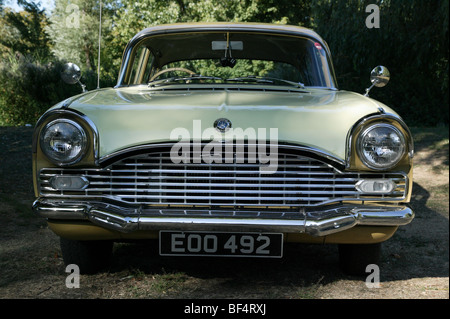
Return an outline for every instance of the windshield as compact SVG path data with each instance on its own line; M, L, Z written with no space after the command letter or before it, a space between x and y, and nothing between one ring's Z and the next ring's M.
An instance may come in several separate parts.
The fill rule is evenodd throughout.
M285 85L301 87L316 87L331 88L335 87L327 54L320 44L308 38L254 33L206 33L192 33L150 37L142 40L134 47L128 60L128 70L123 85L138 85L147 84L152 87L170 84L186 84L190 83L203 84L240 83L251 85L261 84L268 85Z

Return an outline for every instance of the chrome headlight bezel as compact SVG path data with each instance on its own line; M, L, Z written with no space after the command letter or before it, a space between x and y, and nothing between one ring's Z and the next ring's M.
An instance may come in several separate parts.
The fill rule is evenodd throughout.
M356 145L357 153L360 159L364 165L371 169L376 170L387 170L392 168L396 166L401 160L404 156L407 148L405 136L398 128L391 124L383 123L377 123L367 127L359 134ZM369 151L365 150L367 146L367 139L370 138L369 134L378 129L390 130L392 134L396 135L398 139L397 145L398 149L396 150L389 150L391 154L395 154L388 159L382 156L377 156L381 159L387 160L383 163L379 162L373 159L378 155L372 157L368 156ZM380 149L384 145L379 145ZM383 141L387 141L384 138Z
M40 133L40 147L45 156L53 163L59 166L64 166L76 164L83 158L87 151L88 147L88 140L86 131L80 124L72 120L66 119L55 119L44 126ZM59 154L55 147L50 144L51 140L56 136L48 136L49 130L57 125L66 125L66 128L70 128L72 131L71 133L76 135L77 141L69 141L70 136L63 136L63 143L74 143L76 147L75 152L71 147L73 155L63 151Z

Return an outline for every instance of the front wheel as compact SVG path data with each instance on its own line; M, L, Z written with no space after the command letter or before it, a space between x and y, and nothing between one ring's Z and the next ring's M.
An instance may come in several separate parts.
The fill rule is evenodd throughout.
M113 246L113 241L85 241L71 240L63 238L60 238L60 244L64 262L66 266L70 264L74 264L78 266L81 274L90 274L95 273L107 267L110 263Z
M353 275L365 275L367 266L371 264L379 265L381 253L381 243L374 244L339 244L339 263L341 268L346 274Z

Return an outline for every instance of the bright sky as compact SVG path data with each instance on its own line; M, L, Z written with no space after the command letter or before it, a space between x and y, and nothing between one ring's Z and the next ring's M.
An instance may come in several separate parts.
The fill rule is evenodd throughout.
M35 3L39 3L41 8L45 9L48 13L54 8L54 0L27 0L30 2ZM22 10L23 9L19 6L18 5L16 0L5 0L4 3L5 6L8 7L12 8L13 10L18 11Z

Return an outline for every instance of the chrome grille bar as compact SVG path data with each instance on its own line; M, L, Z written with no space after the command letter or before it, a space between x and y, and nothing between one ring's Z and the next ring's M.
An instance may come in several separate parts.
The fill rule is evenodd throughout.
M172 163L170 156L170 150L156 151L125 157L103 168L52 168L40 170L39 192L43 197L107 200L139 205L162 206L199 206L217 209L224 207L275 207L296 210L300 207L316 206L335 202L350 201L370 201L401 200L406 197L407 185L407 177L400 173L369 173L341 172L326 162L307 156L293 153L292 148L286 149L279 147L277 169L273 174L260 174L260 163L236 163L237 159L248 159L247 155L237 154L233 163L192 163ZM365 178L391 178L397 185L393 192L383 195L361 194L355 187L356 183ZM63 191L53 189L49 181L55 175L84 176L89 182L88 188L78 191Z

